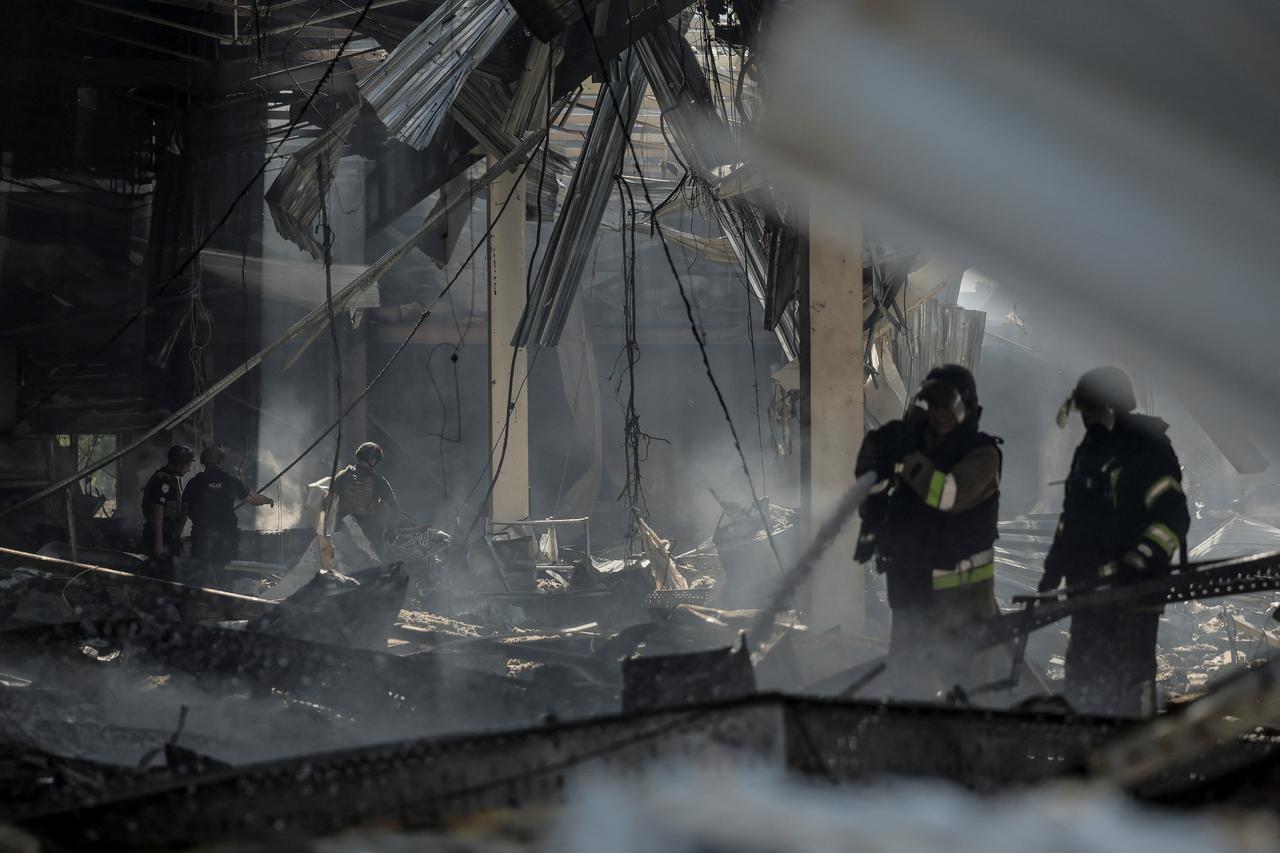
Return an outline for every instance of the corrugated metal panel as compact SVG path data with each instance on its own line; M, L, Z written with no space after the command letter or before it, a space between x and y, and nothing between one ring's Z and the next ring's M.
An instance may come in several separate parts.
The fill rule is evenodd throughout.
M474 138L488 156L499 158L505 156L519 144L519 139L503 127L512 110L512 98L500 82L476 73L462 88L450 111L457 122ZM542 207L545 215L551 215L555 209L560 188L560 176L568 174L571 168L569 160L562 154L548 149L546 160L546 175L542 173L542 154L532 158L525 177L530 205L534 201L538 188L542 188ZM538 128L545 126L545 111L543 121L535 123Z
M444 4L395 49L381 65L360 83L360 92L392 134L419 150L428 145L471 72L485 59L516 20L516 13L505 0L464 0L458 3Z
M582 20L584 6L589 14L602 0L511 0L522 21L537 38L543 42L548 42L572 24Z
M929 370L938 365L952 363L963 365L976 373L978 369L982 342L985 331L985 312L969 310L928 300L906 316L907 335L896 333L893 343L893 356L909 394L914 393Z
M644 70L635 51L628 51L620 57L621 78L608 83L616 96L599 98L562 211L555 222L547 248L530 289L530 296L513 343L519 347L534 343L553 347L557 342L595 240L626 149L626 132L634 125L646 87ZM615 100L623 109L621 122L615 109Z
M303 148L291 155L265 195L265 199L279 234L316 258L321 258L322 250L315 238L313 225L319 215L321 203L319 170L324 169L324 186L331 186L346 139L359 114L359 107L353 107L333 122L330 128Z

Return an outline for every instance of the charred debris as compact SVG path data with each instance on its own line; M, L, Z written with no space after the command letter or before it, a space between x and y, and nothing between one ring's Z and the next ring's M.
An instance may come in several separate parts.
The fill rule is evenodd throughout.
M877 479L853 472L862 434L900 419L935 366L961 365L995 387L1057 382L1062 369L1020 312L970 269L787 184L786 151L769 111L778 98L770 34L796 12L789 3L586 0L53 0L6 12L0 170L0 849L436 850L648 849L597 831L585 802L619 809L616 825L654 818L686 849L812 849L816 836L787 835L785 803L810 796L813 832L837 832L841 801L900 784L938 808L1011 809L1016 791L1060 803L1115 796L1131 826L1175 810L1251 850L1248 820L1225 830L1215 809L1225 803L1268 828L1280 789L1276 602L1280 593L1280 532L1265 490L1234 501L1201 482L1213 465L1256 476L1268 463L1247 434L1190 409L1179 416L1208 437L1185 471L1195 517L1169 573L1044 593L1038 588L1059 520L1045 483L1069 455L1047 438L1019 433L1033 452L1007 453L993 573L996 610L965 631L960 655L990 657L990 672L921 692L909 664L889 656L892 614L883 577L853 562L858 512ZM1122 608L1161 608L1153 716L1080 715L1061 696L1071 618ZM1011 431L1049 406L1005 397L988 408ZM734 808L755 838L706 822L716 808ZM201 505L185 478L195 456L205 463ZM215 524L209 494L225 486L235 499Z

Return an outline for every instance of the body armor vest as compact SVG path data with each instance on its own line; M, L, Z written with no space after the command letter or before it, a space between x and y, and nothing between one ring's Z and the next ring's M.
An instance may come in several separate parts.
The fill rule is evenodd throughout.
M336 490L340 503L340 510L343 514L360 515L375 515L380 508L381 500L377 488L378 475L373 472L363 473L353 464L340 472L336 484Z
M164 468L160 468L152 476L153 480L158 480L169 487L168 493L172 495L171 499L161 503L164 523L168 524L183 518L182 503L181 499L182 489L179 478ZM155 504L146 498L146 493L144 489L144 512L145 518L149 519L151 507Z

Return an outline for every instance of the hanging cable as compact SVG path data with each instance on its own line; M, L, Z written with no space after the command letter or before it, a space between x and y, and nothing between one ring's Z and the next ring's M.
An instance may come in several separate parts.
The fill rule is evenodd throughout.
M567 446L562 464L562 469L556 496L552 509L552 516L558 516L566 483L569 464L573 451L571 446ZM579 371L570 408L576 411L584 378L587 372L583 366ZM595 282L600 242L597 240L592 255L592 262L589 280ZM581 358L585 366L591 347L589 335L583 334Z
M472 260L506 211L515 192L532 162L532 156L526 160L498 212L474 246L455 274L421 314L387 361L358 395L341 410L339 418L330 423L311 443L279 472L256 490L260 493L281 479L338 427L340 420L352 411L374 388L413 340L420 328L432 314L436 305L449 293L466 267ZM0 510L1 517L9 510Z
M330 333L333 355L335 398L338 415L334 448L330 472L330 493L336 479L342 449L344 413L343 400L343 380L342 361L333 299L332 276L332 253L334 233L329 220L329 180L336 176L340 163L340 155L329 169L325 155L321 154L316 163L318 191L320 203L320 221L322 256L325 278L327 324ZM330 83L325 113L332 113L332 86ZM331 126L332 114L324 116L324 120Z
M627 384L626 400L624 405L624 438L625 482L618 499L627 499L629 514L628 528L626 533L627 553L632 553L634 538L638 535L639 521L649 515L641 478L641 463L647 461L649 446L652 440L667 441L642 431L636 404L636 389L635 372L640 356L637 334L636 293L635 267L637 254L636 239L636 208L630 188L620 175L617 179L619 191L620 220L622 240L624 345L620 356L625 358L626 364L615 385L615 397L621 402L623 381Z
M748 287L744 287L747 307L747 332L748 342L751 352L753 399L753 414L755 419L759 450L762 482L761 489L767 500L768 494L766 461L760 413L759 369L755 342L754 331L753 305L755 298Z
M197 260L190 268L189 305L187 315L189 322L190 344L187 355L188 363L192 371L192 396L197 397L205 390L204 353L212 338L212 321L203 299L201 265ZM211 426L207 421L207 407L202 407L193 419L193 430L197 446L203 445L212 431ZM198 233L199 227L198 205L192 203L190 211L191 226L194 233Z
M332 276L332 254L333 232L329 224L326 170L323 156L317 161L317 176L321 200L320 212L323 266L325 273L326 308L333 353L334 383L338 415L335 442L330 474L330 482L331 486L337 474L341 451L343 434L343 422L345 414L343 406L343 377L340 347L333 301Z
M712 370L704 338L695 318L693 305L677 269L661 224L654 214L654 204L632 136L630 128L625 126L620 105L611 85L608 67L594 32L588 26L587 30L604 83L603 88L608 91L635 167L645 201L650 211L650 225L659 237L665 258L675 280L694 339L698 347L705 372L726 422L756 509L760 517L779 571L785 571L772 532L772 524L757 493L736 428L723 394ZM589 18L584 0L577 0L584 19Z

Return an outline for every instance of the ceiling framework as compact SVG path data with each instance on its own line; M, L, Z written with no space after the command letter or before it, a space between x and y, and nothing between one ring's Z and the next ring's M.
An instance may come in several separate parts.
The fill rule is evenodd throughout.
M662 224L672 243L709 264L735 267L752 290L788 356L797 352L794 297L800 246L764 185L740 186L741 163L734 140L756 98L747 45L726 42L723 21L687 12L688 3L587 3L587 19L559 3L565 25L551 32L528 1L474 0L449 6L427 0L382 0L336 8L320 0L253 3L152 2L145 5L114 0L59 0L13 29L4 87L18 102L36 92L56 105L31 124L6 123L0 130L5 180L24 182L18 204L45 195L81 207L115 211L116 229L141 234L127 254L97 264L118 271L120 302L104 306L128 320L126 305L158 306L122 338L120 370L127 376L144 356L163 366L190 315L181 300L166 301L199 281L199 250L260 256L259 211L240 209L263 190L219 181L189 212L156 208L173 192L155 194L158 179L177 180L179 167L218 172L215 162L257 164L275 231L316 258L322 254L317 233L323 186L332 185L341 158L363 156L365 239L386 233L394 246L411 230L396 220L426 201L437 231L412 242L438 264L447 262L461 225L454 202L474 180L479 159L509 157L531 128L551 117L550 146L526 165L527 214L555 222L536 264L520 340L555 344L596 244L616 178L644 182L667 197L661 215L696 211L713 231L697 234L672 219ZM84 307L85 275L81 287L54 291L48 277L15 326L38 329L59 321L67 306ZM54 378L95 351L89 338L86 352L63 353L62 371L42 368L26 393L42 398L66 382ZM598 80L603 72L627 80L610 98ZM614 99L624 102L622 121L613 115Z

